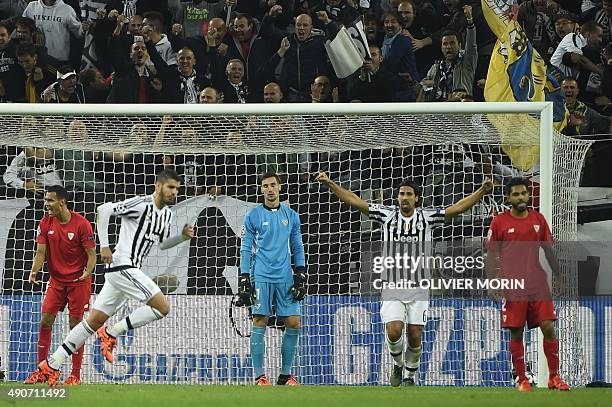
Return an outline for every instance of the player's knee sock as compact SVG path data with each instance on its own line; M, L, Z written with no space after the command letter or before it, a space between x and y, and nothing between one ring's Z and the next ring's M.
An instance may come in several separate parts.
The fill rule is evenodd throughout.
M283 336L281 348L282 365L281 370L281 375L290 375L294 358L296 353L298 343L299 333L300 330L295 328L286 328Z
M406 350L405 361L405 366L410 376L414 376L414 375L418 368L420 359L422 352L422 346L415 348L408 346Z
M84 343L89 337L95 333L87 323L85 320L84 320L71 330L60 347L48 358L49 365L55 369L59 369L64 362L66 358L76 352Z
M83 344L77 351L72 354L72 367L71 374L76 376L80 378L80 372L83 358L84 346Z
M163 318L165 316L156 309L150 306L146 305L140 307L135 310L127 317L120 321L110 328L107 329L108 334L116 338L120 335L128 330L138 328L148 324L149 323Z
M52 328L46 328L40 327L39 331L38 344L38 363L40 363L46 359L48 355L49 348L51 343Z
M525 371L526 369L525 365L524 350L523 340L515 341L511 339L509 345L512 361L515 372L520 379L526 379Z
M544 351L547 361L549 372L550 377L556 376L558 374L559 362L559 354L558 356L559 348L559 344L557 339L550 340L544 339L543 342L543 347Z
M386 340L388 347L390 353L393 358L396 365L399 366L403 366L404 362L403 358L404 344L403 335L399 340L395 342L391 342L388 336L386 334Z
M263 366L264 364L265 342L265 337L266 327L259 327L253 326L250 341L250 345L251 355L255 376L258 377L264 374L264 370Z

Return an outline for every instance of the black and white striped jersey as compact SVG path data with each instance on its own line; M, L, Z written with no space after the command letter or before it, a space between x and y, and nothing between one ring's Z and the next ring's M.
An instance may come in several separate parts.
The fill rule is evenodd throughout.
M432 244L434 228L444 224L445 209L424 209L417 206L412 216L406 217L401 214L399 207L376 204L369 204L369 219L381 225L383 245L381 256L393 258L406 255L415 260L421 258L424 263L427 256L433 256L433 248ZM411 272L401 267L395 267L386 271L385 281L398 281L402 279L417 281L422 279L431 278L430 269L423 263L419 263Z
M370 204L368 209L369 213L369 219L382 225L383 237L383 241L391 242L428 242L432 241L432 228L443 225L444 221L445 211L443 208L437 209L425 209L417 207L411 217L404 217L401 213L399 207L393 206L386 206L378 204Z
M112 204L112 214L122 218L118 241L113 254L113 263L111 267L129 265L139 269L142 265L143 259L146 257L154 243L161 243L169 237L173 213L168 206L158 210L154 202L153 195L147 196L139 196Z

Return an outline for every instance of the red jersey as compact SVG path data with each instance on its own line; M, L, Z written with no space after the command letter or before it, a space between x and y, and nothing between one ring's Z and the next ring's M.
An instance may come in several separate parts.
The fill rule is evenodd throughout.
M87 263L87 256L86 249L95 248L96 242L90 222L80 214L70 211L71 219L67 224L61 224L58 219L49 214L44 217L39 223L37 243L47 245L47 267L52 280L65 285L84 284L91 284L91 278L74 284L73 280L78 279L81 275Z
M533 209L528 209L528 216L524 218L518 218L513 216L510 211L506 211L496 216L491 223L487 238L487 248L497 252L501 260L501 273L500 278L525 279L525 290L531 293L547 286L547 276L541 265L539 257L541 242L553 243L553 239L547 222L543 215Z

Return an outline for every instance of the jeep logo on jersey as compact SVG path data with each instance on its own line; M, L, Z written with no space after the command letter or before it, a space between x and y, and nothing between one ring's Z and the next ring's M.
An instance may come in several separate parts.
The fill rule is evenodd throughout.
M74 233L70 232L67 233L69 240L72 240L74 236Z
M287 226L289 222L287 219L285 219L280 222L285 226Z
M541 225L533 225L533 227L536 233L539 232L540 226Z

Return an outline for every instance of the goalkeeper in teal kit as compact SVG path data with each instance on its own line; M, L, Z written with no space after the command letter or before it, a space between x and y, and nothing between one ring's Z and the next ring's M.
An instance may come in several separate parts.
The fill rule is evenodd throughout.
M284 320L285 330L281 347L282 366L277 385L299 385L291 370L297 348L300 326L300 302L306 294L306 274L304 249L301 237L299 215L286 205L280 203L280 178L274 173L267 173L261 177L261 190L264 196L264 203L250 210L245 217L242 232L239 290L240 302L244 305L250 305L253 317L253 326L250 340L251 356L257 385L271 385L264 372L265 334L269 317L273 315ZM293 254L293 270L291 259Z

